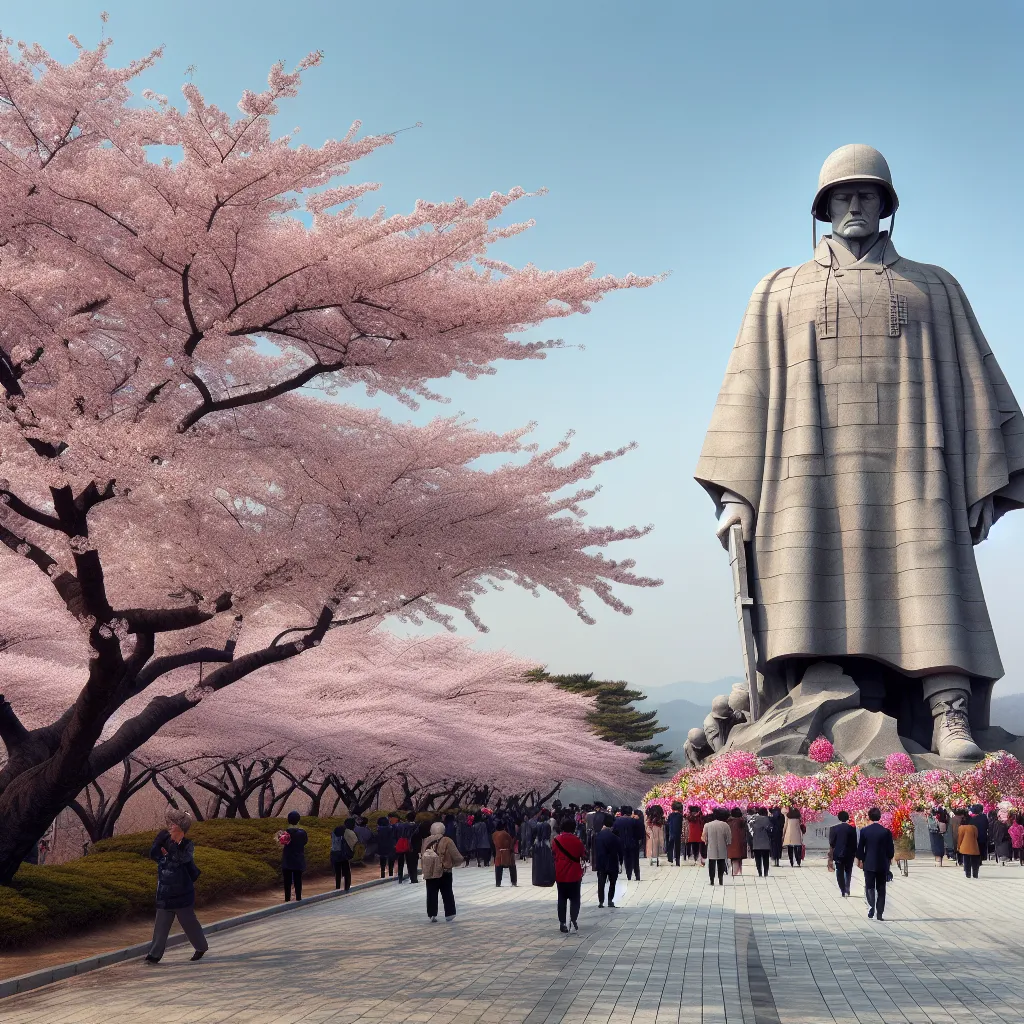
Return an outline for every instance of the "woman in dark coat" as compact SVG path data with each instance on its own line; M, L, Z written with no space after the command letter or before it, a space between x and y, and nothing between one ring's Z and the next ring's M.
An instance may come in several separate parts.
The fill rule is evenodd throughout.
M472 828L473 851L476 857L478 866L490 866L491 850L491 837L487 819L484 815L480 815L475 818Z
M785 821L780 807L772 807L769 815L770 821L769 835L770 839L770 854L775 867L779 867L782 854L783 840Z
M552 834L549 812L543 811L533 831L532 860L532 885L543 887L552 887L555 883L555 867L551 844Z
M997 816L992 820L989 838L990 842L994 848L994 857L997 862L1005 862L1013 859L1013 853L1009 833L1009 826Z
M463 866L468 867L474 846L473 842L472 825L469 821L469 815L465 812L460 812L457 818L455 843L463 859Z
M289 827L279 834L279 841L283 847L282 864L285 898L285 902L291 902L292 887L294 886L296 901L301 901L302 875L306 868L305 847L308 841L308 836L305 830L299 827L300 816L297 811L291 811L287 819Z
M445 835L454 841L457 839L457 824L455 815L451 813L447 813L444 817L443 821L445 829Z
M728 821L731 831L731 838L728 844L728 854L732 868L731 872L734 877L742 874L743 861L747 856L750 836L747 825L746 819L740 807L733 807Z
M393 826L388 817L381 817L377 822L376 845L380 868L380 877L384 879L386 866L388 877L393 877L396 859L395 846L396 838Z
M194 911L195 894L194 883L200 874L193 861L194 845L185 835L191 825L191 817L184 812L169 808L165 817L168 828L158 833L150 851L150 857L157 862L156 917L153 940L145 960L152 964L158 963L163 955L171 926L176 918L194 948L192 961L199 961L208 949L208 943Z

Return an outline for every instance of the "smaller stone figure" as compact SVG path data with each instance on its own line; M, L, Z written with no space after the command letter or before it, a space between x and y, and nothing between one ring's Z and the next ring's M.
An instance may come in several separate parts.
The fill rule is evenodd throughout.
M689 730L684 745L684 754L687 764L694 767L699 767L703 760L710 756L713 752L708 742L703 728L695 727Z
M714 752L721 750L727 742L729 733L734 725L746 719L739 716L732 706L729 696L719 695L713 699L711 713L705 718L703 730L709 745Z
M750 721L750 694L746 685L742 683L733 684L729 697L729 706L733 713L734 724L743 723Z

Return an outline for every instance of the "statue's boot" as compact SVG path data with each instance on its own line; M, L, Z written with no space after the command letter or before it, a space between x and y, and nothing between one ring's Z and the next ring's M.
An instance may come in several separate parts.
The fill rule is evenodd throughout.
M932 750L944 758L959 760L982 760L984 753L974 740L970 728L968 709L971 692L970 682L966 676L956 673L944 673L928 677L923 680L924 696L929 705L933 718Z

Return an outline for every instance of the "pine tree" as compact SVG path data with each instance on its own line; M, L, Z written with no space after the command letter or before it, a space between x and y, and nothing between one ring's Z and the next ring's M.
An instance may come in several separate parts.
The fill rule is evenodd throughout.
M634 702L644 700L646 694L623 681L595 680L593 673L552 675L539 668L527 673L528 678L549 683L569 692L594 697L595 705L587 720L601 738L647 755L639 769L646 774L666 775L672 765L672 752L663 750L659 743L648 743L654 736L668 729L657 722L657 711L641 712L634 707Z

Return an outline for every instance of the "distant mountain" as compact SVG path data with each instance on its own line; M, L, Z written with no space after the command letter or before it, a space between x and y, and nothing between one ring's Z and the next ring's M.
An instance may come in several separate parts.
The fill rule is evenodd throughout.
M1024 693L1016 693L1003 696L993 697L991 705L991 721L993 725L997 725L1016 735L1024 735Z
M738 676L732 676L709 682L698 682L686 681L667 684L659 686L642 687L649 701L640 706L645 710L649 710L651 706L659 706L670 701L681 700L708 707L704 714L709 711L711 702L715 696L729 693L733 684L743 680Z

